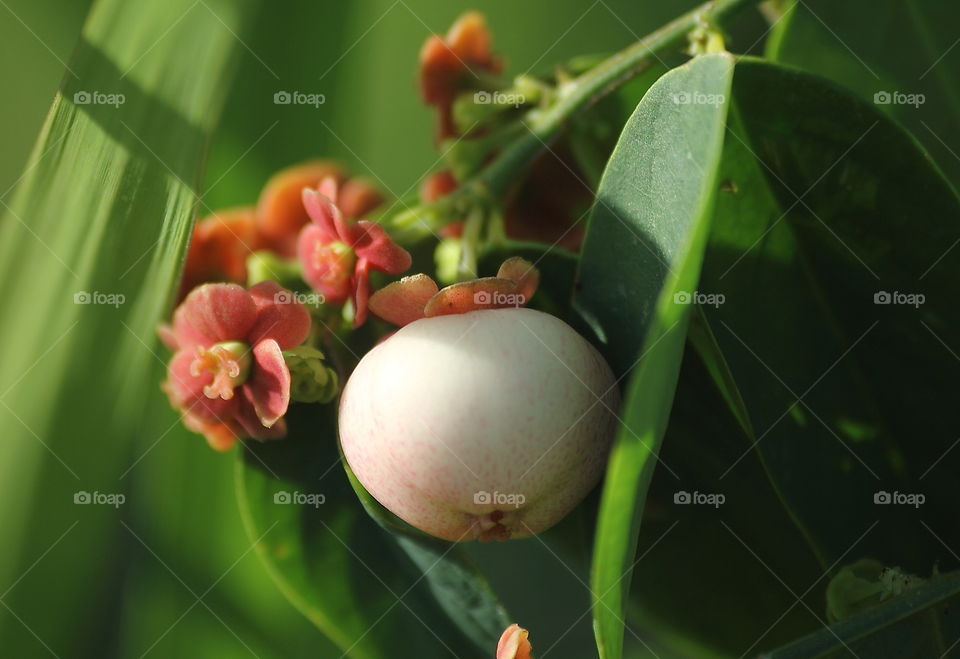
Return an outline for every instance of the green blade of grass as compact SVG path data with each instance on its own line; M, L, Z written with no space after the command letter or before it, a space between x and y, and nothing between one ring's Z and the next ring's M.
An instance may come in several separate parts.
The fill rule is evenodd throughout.
M146 396L156 396L163 362L155 352L153 330L170 303L197 204L206 146L219 115L241 42L238 35L257 3L175 0L150 4L100 0L92 10L26 169L12 198L0 197L0 296L5 301L0 330L5 352L0 364L0 473L7 494L0 502L0 520L6 541L0 560L0 594L11 614L0 618L0 643L13 656L34 656L47 650L58 655L82 655L107 646L115 631L106 612L119 601L124 570L108 557L116 554L123 527L118 523L122 507L74 504L78 492L124 493L123 472L137 456L133 449Z

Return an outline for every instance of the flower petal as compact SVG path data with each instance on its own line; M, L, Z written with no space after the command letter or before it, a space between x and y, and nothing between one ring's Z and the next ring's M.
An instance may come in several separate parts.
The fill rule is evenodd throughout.
M265 242L257 230L254 208L242 207L219 211L197 222L193 232L181 280L180 297L184 296L197 285L207 282L227 281L244 284L247 278L246 259L253 252L264 247Z
M172 327L168 324L165 323L158 326L156 329L157 334L160 339L168 349L175 352L179 348L179 344L177 340L176 335Z
M325 247L332 244L327 231L315 224L308 224L301 232L298 245L298 254L304 280L315 290L323 294L326 302L336 304L342 303L350 296L352 279L355 267L355 255L352 249L336 241L342 249Z
M371 184L361 179L348 179L341 187L338 195L337 204L346 218L357 218L362 217L382 204L384 199L381 193Z
M316 160L286 168L271 177L262 191L256 209L258 229L273 249L285 257L292 257L295 253L297 236L301 228L310 221L302 199L302 189L307 188L314 188L327 177L341 177L338 166L330 161Z
M271 339L277 342L282 350L294 348L304 342L309 334L311 326L311 318L306 308L296 300L292 293L273 281L268 280L257 284L248 290L257 310L257 318L246 338L249 344L256 345L265 339Z
M355 227L345 220L342 212L335 202L338 196L338 183L334 178L328 177L321 182L317 189L304 188L302 192L303 204L313 223L322 228L327 238L326 242L338 240L351 245L356 241Z
M254 363L250 378L243 386L245 397L252 403L260 424L266 428L270 428L286 413L290 399L291 376L278 343L272 339L266 339L256 344L253 349Z
M190 413L185 413L182 417L182 421L187 429L204 436L211 448L222 453L231 448L240 435L232 424L220 422L210 422Z
M520 257L513 257L506 260L498 270L497 277L510 280L516 283L516 292L523 297L522 305L530 300L538 287L540 276L538 269L531 263Z
M243 436L258 440L277 439L284 437L287 431L287 426L285 420L281 418L274 423L270 428L263 425L256 411L252 398L252 394L248 387L243 387L241 395L237 397L239 402L232 423L235 423Z
M452 102L458 92L463 91L464 79L468 76L475 78L478 70L500 73L501 62L492 55L490 34L483 15L472 10L459 17L442 40L437 34L429 37L421 49L419 59L419 79L421 94L425 102L436 107L439 117L438 140L455 135L455 128L451 111Z
M236 284L215 283L202 285L194 289L177 309L174 315L173 329L179 348L188 348L197 345L208 346L218 342L230 340L241 340L246 337L256 318L257 312L250 294L242 287Z
M420 199L422 203L431 203L447 195L458 187L458 183L450 170L442 170L428 176L421 185L419 191Z
M382 319L399 326L403 326L424 317L424 310L429 299L438 293L438 287L435 281L423 273L405 277L378 290L369 299L369 310Z
M528 639L528 631L515 623L507 628L503 633L497 645L496 659L532 659L532 646Z
M461 15L451 27L448 32L445 39L450 48L463 60L476 63L482 66L493 66L491 43L492 39L483 14L477 11L468 11Z
M412 261L411 254L395 243L384 228L378 224L367 221L359 221L356 226L358 230L353 246L358 256L367 260L373 269L390 274L398 274L410 268Z
M353 281L353 296L354 314L353 327L358 329L365 321L368 314L368 302L371 288L369 278L369 264L364 258L358 260Z
M424 312L425 317L465 313L471 311L519 306L519 297L516 293L516 285L513 281L492 277L487 277L454 284L446 287L430 298L425 307Z

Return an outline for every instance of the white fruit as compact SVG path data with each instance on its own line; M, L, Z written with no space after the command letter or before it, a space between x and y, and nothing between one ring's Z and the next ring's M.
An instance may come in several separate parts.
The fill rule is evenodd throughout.
M530 536L551 527L580 502L601 477L617 419L619 396L612 372L597 350L561 320L541 312L520 307L424 318L407 325L366 354L349 379L342 396L339 415L340 439L347 461L362 485L384 506L416 528L450 541Z

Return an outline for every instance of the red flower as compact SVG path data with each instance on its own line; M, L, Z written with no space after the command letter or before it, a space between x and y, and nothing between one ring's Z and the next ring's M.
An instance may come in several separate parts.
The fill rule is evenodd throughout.
M198 221L195 226L188 251L178 299L183 299L193 288L202 283L216 281L246 283L247 277L246 259L249 255L265 246L263 239L257 228L254 209L243 207L219 211Z
M425 42L420 53L420 88L425 103L436 107L439 115L438 140L456 135L451 112L451 108L456 95L463 90L472 87L469 83L472 78L476 87L477 70L500 73L502 63L492 55L490 34L483 15L478 12L466 12L454 23L444 38L434 35Z
M274 282L265 281L247 290L235 284L205 284L193 290L174 313L173 325L159 328L161 337L174 352L163 387L188 428L205 436L212 447L220 451L229 448L237 437L264 439L281 437L287 432L283 418L289 404L291 376L281 351L299 346L308 336L311 323L307 310L292 299L292 294Z
M337 204L338 186L334 178L326 178L316 189L304 188L302 192L303 205L312 221L299 233L298 252L303 271L303 278L314 289L323 294L327 302L341 303L352 297L355 311L354 327L361 325L366 320L368 299L370 294L369 273L373 270L397 275L410 267L412 259L408 252L394 243L384 229L376 223L362 220L354 224L346 222Z
M503 633L498 643L497 648L496 659L532 659L532 646L528 638L528 631L515 623L507 628Z
M288 167L273 175L262 190L257 204L256 215L257 228L268 246L283 257L291 258L296 256L297 237L300 231L310 220L304 207L301 194L304 187L315 188L322 181L331 177L340 184L338 204L345 217L353 219L362 217L382 203L382 197L376 189L361 179L348 177L335 162L323 160L314 160Z

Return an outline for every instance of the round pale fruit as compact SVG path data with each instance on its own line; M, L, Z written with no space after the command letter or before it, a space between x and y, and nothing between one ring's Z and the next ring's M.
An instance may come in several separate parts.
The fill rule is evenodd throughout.
M537 534L556 523L583 499L601 477L616 424L619 395L613 373L599 353L567 324L553 316L526 308L508 308L423 318L404 327L366 354L350 377L342 396L339 414L340 439L345 457L359 481L381 504L408 523L428 533L450 541L517 538Z

